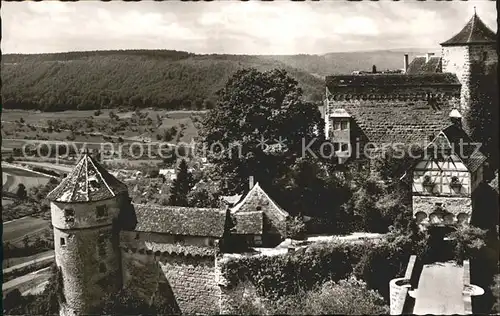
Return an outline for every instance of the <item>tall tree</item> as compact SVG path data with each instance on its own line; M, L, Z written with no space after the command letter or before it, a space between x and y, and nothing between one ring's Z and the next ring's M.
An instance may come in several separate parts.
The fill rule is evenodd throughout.
M214 175L221 179L225 179L228 184L227 193L239 193L246 187L248 176L254 176L261 184L268 185L285 174L294 161L302 156L303 141L307 144L318 136L314 134L315 126L321 131L322 122L319 111L312 104L302 100L302 91L298 86L297 81L289 76L285 71L276 69L271 71L261 72L254 69L245 69L237 72L229 79L224 88L219 91L216 106L206 115L201 134L208 152L208 159L217 167ZM282 147L278 146L276 151L271 151L269 145L281 143ZM312 148L319 145L321 141L317 140Z
M323 133L323 124L318 107L302 100L302 92L295 80L282 70L260 72L254 69L245 69L237 72L219 92L219 98L214 109L210 110L206 116L201 134L208 153L208 158L214 167L210 177L227 185L221 190L227 194L238 194L247 189L248 178L252 176L284 208L293 215L324 216L338 218L340 206L347 196L342 190L342 185L332 173L336 164L333 155L333 145L326 142Z
M188 195L193 185L193 179L192 175L188 170L187 162L183 158L179 165L177 175L171 187L170 192L169 204L175 206L188 206Z
M495 64L487 66L480 62L474 62L471 66L471 94L468 108L464 116L466 130L473 139L473 140L482 144L480 149L489 159L492 171L498 168L499 152L498 146L499 136L499 102L498 87L497 70Z

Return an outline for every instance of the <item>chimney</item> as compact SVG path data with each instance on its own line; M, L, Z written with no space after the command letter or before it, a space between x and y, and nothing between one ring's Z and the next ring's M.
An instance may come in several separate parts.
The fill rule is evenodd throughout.
M377 70L376 65L373 65L372 68L372 73L377 73Z
M430 59L434 54L435 53L427 53L426 56L426 61L427 63Z
M409 58L408 54L404 54L404 67L403 69L404 73L407 73L409 62Z
M249 189L251 190L253 188L254 184L254 178L255 177L251 176L249 178Z

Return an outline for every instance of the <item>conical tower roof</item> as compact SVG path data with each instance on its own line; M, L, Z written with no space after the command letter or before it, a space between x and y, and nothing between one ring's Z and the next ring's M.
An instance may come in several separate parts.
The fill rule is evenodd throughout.
M442 43L441 42L441 46L456 46L476 44L481 44L496 43L496 34L485 25L475 12L473 16L461 31L454 36L450 39Z
M48 194L47 198L51 201L68 203L91 202L104 200L115 197L118 194L128 190L126 185L118 180L107 171L87 153L84 153L82 157L67 177L52 191Z

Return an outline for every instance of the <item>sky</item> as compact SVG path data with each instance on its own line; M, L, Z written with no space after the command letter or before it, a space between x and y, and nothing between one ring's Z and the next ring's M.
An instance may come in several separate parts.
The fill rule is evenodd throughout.
M473 14L475 6L478 15L493 31L497 31L495 2L487 0L453 1L425 1L405 0L397 2L385 0L375 2L319 1L295 2L280 0L272 2L254 1L243 2L226 0L207 2L152 1L132 2L111 1L107 2L86 0L72 3L51 1L33 2L3 2L1 7L2 29L1 53L43 53L73 51L127 49L167 49L202 53L251 54L322 54L330 52L363 51L384 49L417 48L425 49L439 48L439 43L448 39L461 30Z

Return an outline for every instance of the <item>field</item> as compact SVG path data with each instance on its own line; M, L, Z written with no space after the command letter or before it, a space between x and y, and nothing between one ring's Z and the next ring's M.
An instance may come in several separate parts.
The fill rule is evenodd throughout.
M3 224L3 242L9 242L14 243L22 240L25 235L34 235L41 232L49 227L49 221L39 218L29 216L15 220Z
M2 190L8 192L15 193L17 190L19 184L24 184L28 192L31 187L36 187L40 185L44 185L48 183L51 177L47 176L25 170L12 167L2 166Z
M102 143L114 143L116 148L120 142L127 143L141 141L165 141L170 143L189 142L198 135L196 124L205 111L172 111L149 109L145 109L138 112L120 112L108 110L103 110L97 117L93 111L76 111L46 112L22 110L3 110L2 115L2 152L8 154L14 148L22 149L24 144L34 141L61 141L74 143L79 148L84 142L88 148L100 149ZM175 130L168 141L164 139L164 135L171 129ZM110 117L112 111L118 118ZM49 122L54 128L49 131Z

